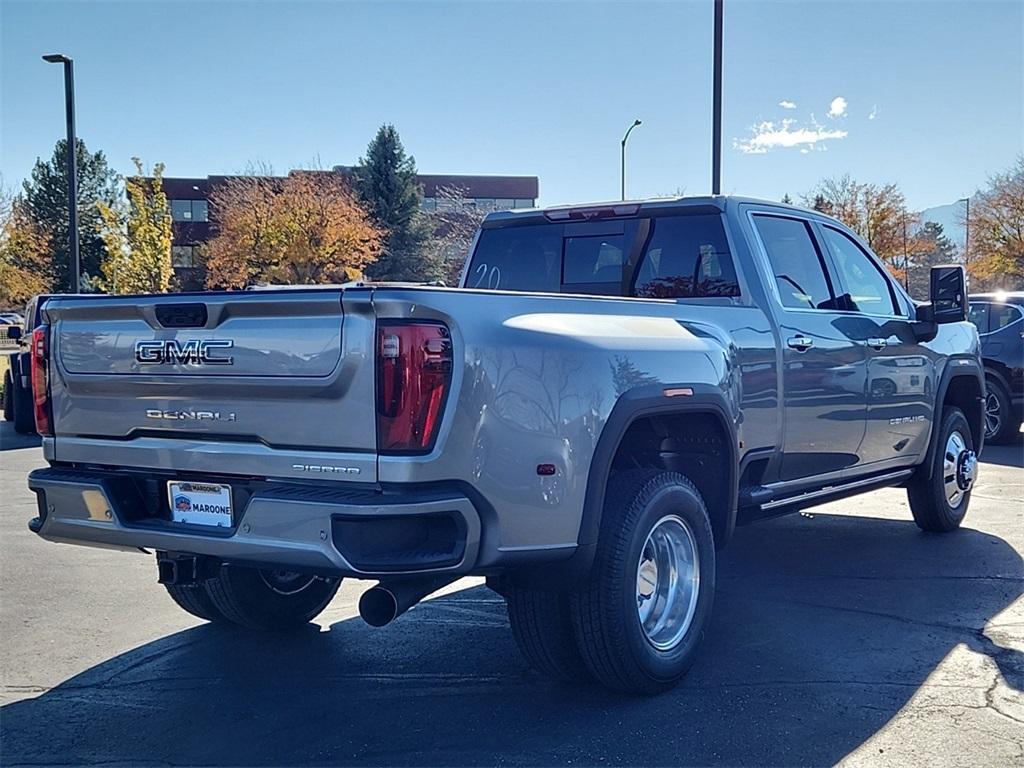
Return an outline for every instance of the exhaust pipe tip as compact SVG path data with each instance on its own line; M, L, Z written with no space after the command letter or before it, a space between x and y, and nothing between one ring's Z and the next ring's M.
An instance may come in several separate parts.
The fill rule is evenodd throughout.
M359 612L362 619L368 624L375 627L382 627L392 622L400 613L397 597L388 589L378 585L363 593L359 601Z

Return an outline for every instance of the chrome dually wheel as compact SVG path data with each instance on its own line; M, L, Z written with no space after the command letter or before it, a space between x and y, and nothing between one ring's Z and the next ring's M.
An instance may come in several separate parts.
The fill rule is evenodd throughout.
M700 584L700 566L698 550L692 533L687 523L677 515L667 515L657 522L647 537L637 568L636 591L638 616L646 639L658 650L670 650L678 644L689 628L696 610Z
M947 502L954 510L964 501L965 493L969 492L974 482L977 466L977 458L974 451L969 449L963 434L955 429L947 438L943 460L943 480Z

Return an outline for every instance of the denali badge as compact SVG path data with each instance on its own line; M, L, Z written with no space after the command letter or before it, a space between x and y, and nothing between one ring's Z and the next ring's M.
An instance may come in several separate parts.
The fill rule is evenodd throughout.
M146 417L153 419L187 421L227 421L232 422L236 421L236 414L233 412L226 413L200 410L190 410L186 411L178 410L170 410L146 409Z
M233 348L233 340L188 340L182 343L174 339L141 341L135 342L135 358L138 363L147 364L179 363L187 365L233 365L233 356L216 357L211 354L212 350Z

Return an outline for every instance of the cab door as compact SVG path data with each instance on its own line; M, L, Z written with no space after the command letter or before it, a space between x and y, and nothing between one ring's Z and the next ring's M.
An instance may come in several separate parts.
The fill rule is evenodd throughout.
M926 450L933 415L936 383L934 353L914 338L907 302L902 301L892 279L873 255L852 236L838 227L823 223L818 226L822 241L829 252L843 292L840 303L846 311L841 321L850 336L865 347L867 359L867 413L865 435L858 453L864 466L887 460L895 464L912 463Z
M859 464L858 451L865 432L866 384L866 348L839 322L843 313L838 310L838 295L829 272L827 255L818 244L811 221L792 214L753 210L749 215L761 251L770 301L780 329L783 399L784 403L782 459L779 472L781 480L796 480L847 470Z

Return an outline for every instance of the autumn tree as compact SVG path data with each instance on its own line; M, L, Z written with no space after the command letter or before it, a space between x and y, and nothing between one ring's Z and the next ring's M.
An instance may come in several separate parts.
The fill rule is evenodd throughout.
M801 198L804 204L835 217L863 238L874 252L901 278L903 273L903 249L905 217L907 213L904 195L895 183L882 185L857 182L848 175L824 179L809 193Z
M125 180L127 201L112 206L100 200L97 205L105 226L102 234L107 251L101 265L103 289L111 293L163 293L168 291L173 273L171 258L172 230L171 212L162 184L163 163L158 163L148 178L139 157L132 157L138 175Z
M353 196L344 178L330 171L296 171L283 178L240 176L229 179L215 189L210 200L215 236L207 245L207 288L243 288L254 283L293 284L339 283L356 278L377 259L381 249L382 234Z
M977 287L1016 289L1024 287L1024 155L1019 155L1011 169L988 178L988 187L975 193L970 199L969 242L965 261L969 272Z
M467 258L476 232L486 213L477 206L474 200L466 196L466 190L458 187L444 187L437 191L436 211L428 216L433 234L424 246L424 250L430 254L429 258L438 262L443 266L441 279L448 285L457 285Z
M397 131L393 125L383 125L352 172L355 193L380 229L385 233L380 259L369 269L369 277L378 280L426 281L442 278L444 264L436 250L425 247L431 233L431 222L422 209L423 193L418 181L414 157L406 153Z
M33 219L23 199L6 197L0 211L0 307L21 307L33 296L53 290L54 280L50 234Z
M51 244L52 271L56 279L55 288L62 290L78 290L79 286L70 286L70 266L67 199L66 139L56 142L53 154L47 162L38 158L29 178L23 182L23 196L26 212L38 229L46 234ZM98 277L105 252L103 233L105 226L97 204L101 202L114 207L122 200L118 176L109 166L102 151L90 152L80 138L76 143L77 185L77 205L79 232L79 247L83 276Z

